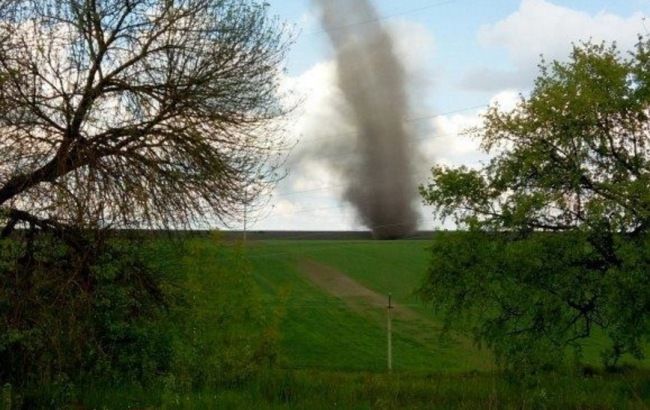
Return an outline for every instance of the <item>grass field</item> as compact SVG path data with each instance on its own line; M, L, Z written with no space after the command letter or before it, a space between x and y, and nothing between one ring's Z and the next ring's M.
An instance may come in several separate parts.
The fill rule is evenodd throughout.
M478 350L466 341L441 338L438 323L414 294L423 279L427 263L426 241L377 242L373 241L306 241L271 241L250 244L246 250L256 278L264 290L269 304L283 303L287 308L282 328L282 351L286 366L293 368L314 368L318 369L380 371L386 369L386 313L387 297L390 292L398 310L407 309L413 313L403 318L397 315L393 323L394 368L400 370L458 372L489 369L491 362L488 352ZM380 305L354 301L354 296L346 298L323 289L309 279L303 270L302 263L306 259L332 268L370 290L385 298Z
M221 243L212 239L198 238L187 241L192 252L181 262L187 266L189 286L199 298L197 306L208 314L210 310L219 308L212 297L224 287L251 286L243 282L220 283L218 272L228 267L243 254L253 276L263 308L279 319L279 357L276 365L249 383L216 390L179 391L167 388L165 383L147 388L127 384L123 386L88 386L79 394L81 402L88 408L423 408L646 408L650 400L650 367L647 362L628 361L633 370L615 374L598 371L586 378L580 373L548 376L532 387L509 380L496 371L491 355L460 335L442 337L439 319L417 298L416 291L425 278L428 261L427 240L381 242L365 240L280 240L252 241L243 246L234 242ZM397 307L393 312L393 374L386 373L386 299L390 292ZM588 343L587 361L598 367L597 346L605 342L596 337ZM219 330L216 324L205 333L218 338Z
M323 290L306 276L301 261L310 260L332 268L385 298L390 292L395 303L415 313L394 319L394 367L401 370L446 372L490 371L495 367L489 351L478 349L471 341L459 336L441 336L440 323L431 311L417 296L417 290L425 279L428 261L427 241L421 240L390 241L386 242L365 240L338 241L306 240L278 240L251 243L246 250L256 279L263 289L268 304L282 303L287 309L282 328L282 349L286 366L293 368L324 368L338 370L383 370L386 366L386 303L380 306L368 304L365 309L359 309L344 298ZM596 336L584 343L584 362L597 368L600 364L600 349L607 341ZM627 357L623 362L634 367L646 368L650 366L650 361L640 362Z
M202 268L194 274L197 285L210 289L218 286L211 277L213 270L243 252L248 262L265 307L270 311L280 312L279 361L273 370L249 384L232 390L169 394L148 392L149 402L128 402L134 407L172 402L171 407L184 408L334 408L601 408L645 408L650 401L650 376L646 362L631 362L635 370L619 374L607 374L600 371L587 379L580 374L552 375L531 387L509 381L496 371L491 355L461 336L443 337L436 317L417 297L416 292L425 277L428 261L427 240L381 242L366 240L281 240L251 241L244 247L231 242L224 246L205 239L194 239L192 262ZM393 327L393 355L394 371L390 376L386 371L386 298L389 292L397 305ZM587 349L587 361L598 367L599 359L595 347L605 342L596 338L588 343L595 349ZM333 285L326 280L318 281L310 269L315 268L334 276ZM98 403L106 403L101 395L93 399ZM126 394L121 389L119 393L132 398L138 393ZM349 278L339 287L341 277Z
M341 372L308 370L286 371L268 373L239 388L182 392L129 386L107 389L103 386L85 391L83 403L90 408L240 409L334 409L498 409L622 409L647 409L650 398L650 384L647 373L581 378L573 376L549 377L543 380L540 386L533 388L523 386L489 374L462 374L454 375L395 373L391 375L362 372Z

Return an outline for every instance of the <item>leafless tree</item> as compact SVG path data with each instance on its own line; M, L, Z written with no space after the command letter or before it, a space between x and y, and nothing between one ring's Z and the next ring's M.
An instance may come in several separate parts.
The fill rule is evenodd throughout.
M235 214L242 201L249 201L275 180L282 157L282 142L278 119L286 113L279 91L282 61L290 41L288 30L268 14L266 4L233 0L0 0L0 214L4 221L3 237L21 223L55 231L60 225L109 224L125 227L162 226L188 226L210 215L223 219Z

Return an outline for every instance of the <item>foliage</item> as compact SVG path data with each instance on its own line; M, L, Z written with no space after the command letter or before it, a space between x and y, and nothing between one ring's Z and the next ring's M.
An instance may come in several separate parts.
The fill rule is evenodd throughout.
M162 287L160 274L151 262L145 246L134 247L132 241L116 241L87 235L87 252L82 254L47 234L25 234L24 240L6 239L0 242L0 380L18 386L74 382L86 377L101 377L105 379L145 380L169 368L171 359L170 338L156 320L163 316L170 297Z
M492 106L485 115L483 126L471 131L493 158L481 169L433 167L431 182L420 189L425 202L433 206L438 217L450 217L470 231L463 235L441 235L434 243L432 264L422 294L447 316L447 323L453 326L455 318L464 316L479 341L488 343L508 364L529 370L538 369L542 363L557 363L568 346L578 347L581 340L601 331L611 340L610 348L602 353L607 364L614 364L625 352L641 358L644 342L650 334L650 295L648 243L650 239L650 122L647 115L650 102L650 43L641 37L634 52L625 57L612 45L586 43L575 47L567 62L542 63L541 72L529 97L523 97L511 112Z
M160 273L145 244L124 239L108 240L102 236L112 228L195 228L197 223L232 217L278 179L277 169L283 161L280 117L287 111L280 94L281 65L290 40L286 28L268 14L268 4L256 1L214 0L0 0L0 327L0 379L22 384L72 380L96 374L141 380L169 369L173 361L171 332L164 328L171 272Z
M277 354L278 319L274 312L261 304L261 296L252 276L250 267L240 250L229 250L213 240L189 241L186 247L183 266L186 277L182 284L185 303L177 308L173 315L174 329L174 364L171 374L175 386L185 391L200 388L239 385L275 363Z
M598 356L589 348L584 352L592 368L568 374L543 374L537 387L509 383L494 369L489 352L479 350L464 340L439 340L440 323L428 309L410 295L422 279L427 262L429 241L330 241L298 240L249 243L244 250L230 243L222 244L201 236L180 245L165 238L155 239L150 257L166 272L179 270L173 286L183 297L180 304L171 305L164 326L170 338L173 353L170 371L144 383L124 379L108 382L100 377L89 377L74 384L54 386L36 385L27 393L14 388L14 402L46 403L42 407L65 407L62 403L72 403L72 407L99 408L329 408L333 407L376 408L484 407L488 398L499 408L641 408L650 398L648 362L631 362L640 369L611 374L598 366ZM335 267L369 288L384 294L392 290L396 303L417 310L426 320L396 317L393 326L394 372L390 375L385 374L386 362L385 310L382 306L359 310L312 285L299 269L299 262L304 256ZM227 367L219 364L222 356L239 366ZM597 347L604 339L595 334L589 341ZM253 367L249 366L252 351L260 352ZM250 326L235 319L247 316ZM221 282L229 283L227 288L218 286ZM238 304L229 304L229 300L240 300Z
M49 237L38 238L34 244L38 261L28 284L24 275L20 283L11 283L11 272L4 269L0 291L2 328L0 339L0 383L11 382L15 398L25 405L64 404L74 399L85 386L164 386L168 393L174 395L196 390L241 386L276 363L279 316L262 305L258 287L252 278L251 269L241 251L233 250L215 240L189 239L183 243L172 239L129 237L121 235L89 248L102 251L96 259L88 260L88 286L81 287L83 274L71 275L71 261L76 253L62 247L53 253L52 248L58 244ZM19 248L15 241L5 240L4 247ZM18 286L30 288L30 292L14 290ZM14 254L6 256L10 262L16 259ZM16 294L25 298L17 304ZM50 309L56 299L58 310Z

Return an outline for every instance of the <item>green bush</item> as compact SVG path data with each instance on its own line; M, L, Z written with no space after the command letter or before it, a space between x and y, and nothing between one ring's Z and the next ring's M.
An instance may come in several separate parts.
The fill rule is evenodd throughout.
M109 240L96 234L79 234L80 248L47 233L32 232L0 241L0 381L10 383L18 387L76 382L84 377L141 380L167 370L171 361L170 337L156 324L156 320L164 315L169 299L160 285L161 275L150 262L151 255L145 244L128 240Z
M650 287L644 275L650 265L647 241L634 241L622 236L615 237L613 248L621 264L609 268L589 240L589 236L580 232L538 233L522 236L504 233L471 232L440 233L434 240L428 277L421 291L423 296L444 317L447 327L471 331L478 342L485 344L494 351L501 364L517 376L542 372L567 366L567 353L573 351L578 362L583 361L583 346L595 333L603 343L599 350L606 366L612 367L626 354L635 359L644 358L644 346L648 339L650 323L646 314L650 301Z
M508 366L528 373L559 365L566 350L574 346L579 354L582 343L596 334L608 337L610 346L601 353L606 367L613 367L627 354L640 360L650 336L650 289L647 273L650 267L650 155L647 130L650 99L650 40L642 36L633 52L621 53L615 45L584 43L576 45L566 60L542 63L532 91L508 111L494 105L487 110L479 127L470 131L492 159L480 168L434 166L430 181L419 190L438 218L453 218L459 228L468 230L458 237L440 236L433 247L433 262L423 295L449 317L474 315L474 332L480 342L487 343Z
M172 239L114 237L110 238L86 237L85 253L51 235L39 234L0 241L0 384L10 383L14 405L26 407L50 407L74 402L86 388L130 386L136 385L159 389L173 396L204 388L241 386L274 363L277 355L278 315L264 306L241 250L210 241L190 239L182 242Z
M176 386L184 389L239 385L253 377L263 368L273 364L277 355L277 319L272 311L265 309L248 265L240 250L217 245L212 241L193 241L187 244L183 267L186 275L183 285L185 304L175 311L176 334L174 346L175 357L173 375Z

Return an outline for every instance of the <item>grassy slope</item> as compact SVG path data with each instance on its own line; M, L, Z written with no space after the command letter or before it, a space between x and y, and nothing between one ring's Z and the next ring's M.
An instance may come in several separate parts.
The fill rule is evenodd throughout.
M318 240L288 241L277 240L251 243L248 251L255 275L261 285L265 287L269 303L281 303L277 295L283 293L288 307L283 328L283 350L289 366L298 368L311 367L335 369L379 370L385 368L385 313L374 310L360 314L349 309L341 302L311 285L298 271L295 262L301 258L309 258L336 268L374 291L384 294L392 293L394 300L415 310L435 322L435 317L417 297L416 292L425 277L428 262L427 241L328 241ZM417 324L396 322L394 326L395 336L394 349L395 367L408 370L451 371L486 370L492 367L488 352L478 350L461 338L440 340L438 329ZM603 337L594 337L585 343L584 361L593 365L600 365L600 351L607 342ZM637 366L650 367L650 361L639 362L627 357L626 362Z
M295 368L319 368L347 370L384 370L386 365L386 349L385 314L383 310L372 309L365 312L352 311L343 302L315 287L297 269L298 258L309 257L341 270L369 288L385 294L390 290L396 301L425 312L424 306L418 304L413 292L422 277L426 264L423 242L323 241L270 241L251 245L248 251L255 275L264 290L269 304L279 304L287 307L282 329L282 349L287 366ZM474 370L487 368L486 353L479 352L467 344L459 344L447 339L440 340L438 331L434 328L395 321L394 326L394 367L400 369L441 372Z
M282 348L286 365L293 368L318 368L348 370L381 370L385 368L386 336L384 318L381 314L364 315L350 310L342 301L323 292L308 281L298 270L295 262L303 253L300 248L303 244L294 243L283 246L278 244L250 249L250 258L255 274L268 299L268 303L285 309L282 330ZM449 355L441 354L439 347L402 333L396 328L394 351L399 353L400 360L395 362L396 369L427 370L470 370L465 366L449 361ZM321 244L332 248L331 244Z

